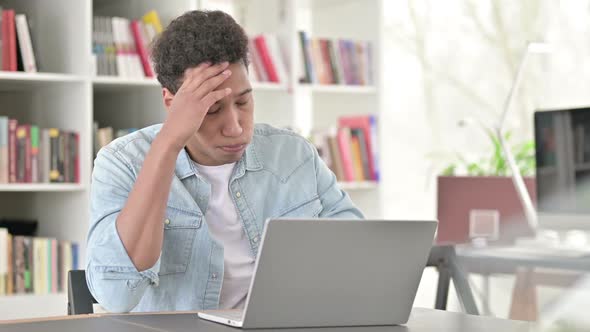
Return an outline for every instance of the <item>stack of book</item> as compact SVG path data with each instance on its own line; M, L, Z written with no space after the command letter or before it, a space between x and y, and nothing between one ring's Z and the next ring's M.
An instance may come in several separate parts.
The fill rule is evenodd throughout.
M5 9L0 6L0 19L1 23L0 40L0 62L1 66L0 70L9 71L37 72L37 68L36 59L31 39L29 23L25 14L16 14L13 9Z
M150 11L139 20L132 20L120 17L107 17L97 16L93 17L93 52L96 63L96 74L100 76L116 76L128 78L137 78L154 77L153 65L149 56L151 44L163 28L158 15L156 11Z
M49 238L22 236L14 236L8 233L7 228L0 228L0 295L7 295L31 293L36 294L45 294L62 292L67 289L67 271L79 269L79 245L68 241L59 241L53 238Z
M373 51L371 42L365 41L341 40L321 38L311 38L303 31L299 31L299 37L303 72L300 78L301 83L327 84L346 85L358 85L369 86L374 84L373 69Z
M278 36L273 34L262 34L249 38L250 79L254 82L267 82L281 84L288 84L288 73Z
M350 116L338 118L338 128L327 130L315 131L312 135L311 140L318 150L320 156L336 176L337 180L343 182L375 181L379 181L379 176L377 138L377 128L376 117L372 115L365 116Z
M70 183L79 182L79 134L75 132L64 131L56 128L40 128L34 125L24 124L19 124L17 120L0 115L0 183Z

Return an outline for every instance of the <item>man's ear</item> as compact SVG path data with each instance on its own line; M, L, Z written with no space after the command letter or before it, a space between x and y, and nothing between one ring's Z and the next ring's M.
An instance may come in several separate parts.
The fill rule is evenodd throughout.
M168 112L170 109L170 107L172 103L173 97L174 99L174 94L167 89L168 88L163 88L162 90L163 102L166 109Z

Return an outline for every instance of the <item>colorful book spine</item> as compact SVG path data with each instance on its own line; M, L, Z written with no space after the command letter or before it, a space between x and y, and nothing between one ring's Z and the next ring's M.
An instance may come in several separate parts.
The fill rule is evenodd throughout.
M39 182L39 126L31 126L30 129L30 182L35 183Z
M337 134L338 146L342 162L344 174L344 181L355 181L355 174L353 166L353 162L351 152L351 144L350 146L351 139L351 135L350 128L339 128Z
M280 83L278 74L272 59L270 51L266 40L264 36L261 35L254 38L254 42L256 46L267 74L270 82Z
M62 176L60 172L59 161L59 139L60 133L59 129L53 128L49 129L50 151L50 167L49 176L50 182L59 182Z
M359 116L348 116L339 118L338 123L339 127L345 127L362 130L365 141L365 148L367 152L369 171L371 175L371 180L379 181L378 154L378 150L377 146L378 142L377 127L377 120L375 115L361 115Z
M17 120L11 119L8 122L9 133L8 136L9 160L9 183L15 183L18 181L16 180L17 174L16 168L17 160L17 144L16 139L17 141L16 134L18 124Z
M9 134L8 125L8 118L4 116L0 116L0 183L9 183L9 155L8 138Z

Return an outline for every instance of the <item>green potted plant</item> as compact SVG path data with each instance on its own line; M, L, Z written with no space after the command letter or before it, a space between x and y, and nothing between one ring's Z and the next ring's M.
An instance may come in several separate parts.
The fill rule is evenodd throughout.
M445 166L437 178L437 208L439 223L437 238L438 244L453 244L469 242L478 237L486 238L489 243L511 243L518 237L533 234L526 221L523 209L513 184L510 169L505 158L499 139L492 130L482 127L490 140L492 149L488 156L474 160L470 160L458 153L454 154L452 162ZM534 175L535 171L535 149L534 142L528 141L517 144L511 144L511 133L505 134L505 140L511 145L515 160L525 181L526 186L534 203L536 199Z

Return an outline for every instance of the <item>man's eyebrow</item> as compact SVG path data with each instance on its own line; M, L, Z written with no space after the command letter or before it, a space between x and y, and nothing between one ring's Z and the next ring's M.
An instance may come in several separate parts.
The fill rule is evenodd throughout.
M252 88L248 88L239 93L236 97L238 97L238 98L252 92L253 90ZM214 104L218 104L222 102L223 101L219 100Z
M252 92L252 88L248 88L246 89L237 95L239 97L240 97L251 92Z

